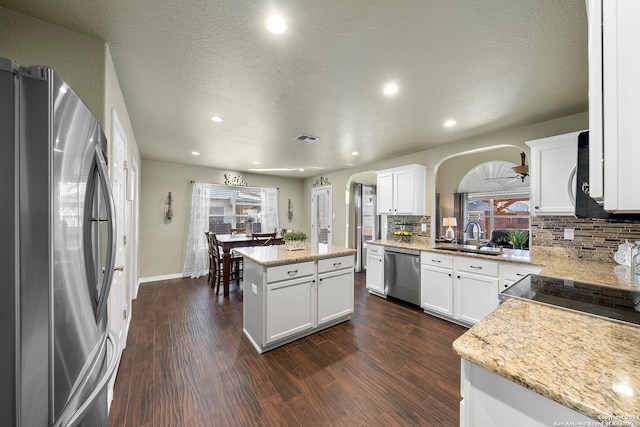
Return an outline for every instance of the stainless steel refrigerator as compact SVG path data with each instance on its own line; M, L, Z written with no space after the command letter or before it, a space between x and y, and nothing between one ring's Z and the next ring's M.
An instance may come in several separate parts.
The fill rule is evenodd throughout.
M354 238L356 253L355 272L363 272L366 268L366 252L367 242L380 238L380 219L376 212L376 187L359 183L354 183L352 187L352 200L354 208Z
M21 67L7 59L0 58L0 198L4 207L0 207L0 314L1 336L0 357L0 419L3 425L25 427L56 426L107 426L107 384L117 365L120 344L107 327L107 299L113 275L115 248L114 209L107 171L105 137L97 121L79 98L51 69L44 67Z

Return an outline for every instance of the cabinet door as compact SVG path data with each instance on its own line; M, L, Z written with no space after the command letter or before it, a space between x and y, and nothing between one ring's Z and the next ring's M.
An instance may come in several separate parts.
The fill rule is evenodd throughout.
M317 297L318 305L318 326L322 324L347 315L353 313L354 301L354 274L353 269L348 269L340 271L326 274L319 276L318 283Z
M568 191L575 191L575 177L571 174L577 160L577 144L579 132L572 133L526 142L531 148L531 199L533 206L532 215L574 215L575 208Z
M640 37L640 3L636 0L602 1L602 76L604 135L604 210L615 212L640 212L640 192L629 184L637 182L638 160L640 156L640 146L637 135L637 124L640 113L640 57L638 53L638 41Z
M308 277L266 285L266 298L265 345L305 330L315 327L316 312L315 307L315 281L313 275Z
M383 257L377 256L369 255L367 259L366 282L366 288L376 293L384 295L386 294L386 290L384 284L384 264Z
M421 307L449 316L453 316L453 275L451 269L444 269L431 267L422 265L421 270Z
M414 174L412 169L407 169L405 170L400 170L394 173L394 214L414 214L414 201L416 194Z
M393 175L392 171L385 173L381 173L377 175L377 214L393 214L393 208L394 192Z
M456 273L455 292L455 318L471 324L475 324L498 307L498 279L493 277L489 277L460 272Z

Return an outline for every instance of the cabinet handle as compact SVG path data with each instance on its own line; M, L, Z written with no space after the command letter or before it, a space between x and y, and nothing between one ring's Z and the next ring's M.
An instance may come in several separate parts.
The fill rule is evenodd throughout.
M481 269L484 267L480 266L475 266L471 265L470 267L474 269Z
M534 206L534 209L539 209L539 206Z
M292 271L288 271L287 274L291 276L296 275L298 272L298 270L294 270Z
M432 259L431 261L435 263L441 263L441 261L440 260L436 260Z
M336 262L338 263L333 263L333 265L336 269L337 268L341 266L341 262Z
M460 279L462 278L458 275L457 278Z
M450 273L447 275L450 277L452 277L452 274Z
M526 275L521 273L516 273L517 276L523 277Z

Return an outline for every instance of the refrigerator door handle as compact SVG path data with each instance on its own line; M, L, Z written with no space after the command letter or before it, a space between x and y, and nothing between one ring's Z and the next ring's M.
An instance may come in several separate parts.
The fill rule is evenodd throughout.
M100 146L96 145L95 149L96 163L102 189L105 195L105 200L107 204L108 218L108 239L107 256L105 268L105 274L103 278L104 281L95 317L99 318L105 309L113 278L114 272L116 248L115 209L111 187L109 179L105 157Z
M100 396L115 372L119 362L121 353L120 343L118 339L112 331L109 331L107 339L111 344L112 348L112 358L103 377L98 382L92 392L82 405L76 410L64 426L60 425L58 427L74 427L78 425L87 411L96 400ZM59 419L63 419L62 415Z

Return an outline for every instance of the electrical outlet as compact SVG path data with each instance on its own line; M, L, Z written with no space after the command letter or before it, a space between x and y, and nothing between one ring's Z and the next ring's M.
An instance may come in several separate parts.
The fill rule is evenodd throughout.
M422 232L426 232L427 230L427 225L426 223L422 223L421 226L421 230Z
M574 240L574 229L566 229L565 227L564 232L564 239L567 240Z
M257 287L256 285L252 283L251 288L254 295L257 295Z

